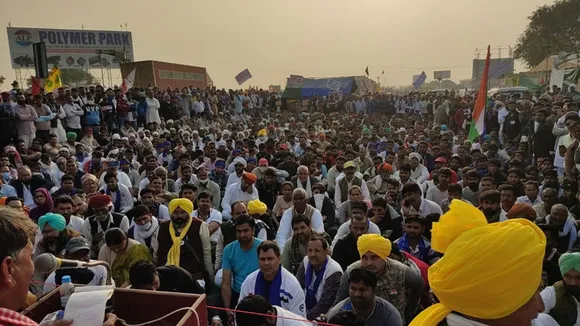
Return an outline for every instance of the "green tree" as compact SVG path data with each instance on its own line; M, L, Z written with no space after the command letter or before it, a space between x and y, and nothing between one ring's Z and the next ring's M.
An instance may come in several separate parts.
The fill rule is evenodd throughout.
M91 84L96 83L96 79L89 71L80 69L61 69L61 77L63 85L73 86L74 85L80 85Z
M523 60L529 67L533 67L539 64L547 57L563 51L571 53L577 53L580 49L580 24L579 20L580 6L580 0L559 0L550 5L545 5L539 8L528 17L529 23L524 32L521 34L515 47L514 58Z
M5 81L5 77L1 75L0 76L0 86L2 86Z

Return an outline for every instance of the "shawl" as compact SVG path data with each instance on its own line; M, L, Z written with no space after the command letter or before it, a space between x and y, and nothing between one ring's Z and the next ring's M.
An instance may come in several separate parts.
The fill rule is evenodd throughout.
M299 189L303 189L305 190L307 194L307 198L313 197L312 196L312 191L310 179L310 176L307 178L306 189L302 186L302 182L297 177L296 184L297 184L296 188Z
M169 229L170 235L173 243L168 253L167 257L167 261L166 265L171 265L180 266L181 243L187 234L192 222L192 218L190 218L187 223L184 227L179 236L176 236L175 232L175 227L172 220L170 223Z
M308 263L305 275L306 296L305 297L307 311L311 309L317 304L316 294L321 283L324 278L325 271L328 263L328 257L326 257L325 261L316 275L314 276L314 269L310 263ZM313 277L315 277L314 285L310 286L312 281Z
M283 267L280 265L278 271L275 277L272 281L268 294L266 294L266 281L262 272L263 271L259 271L257 275L256 282L254 290L254 295L259 295L267 299L272 305L281 306L280 292L282 280L282 271Z
M124 283L129 281L129 270L131 266L140 261L152 261L152 259L149 250L146 246L139 244L134 244L127 249L125 253L116 256L111 267L112 273L112 277L117 285L119 286Z

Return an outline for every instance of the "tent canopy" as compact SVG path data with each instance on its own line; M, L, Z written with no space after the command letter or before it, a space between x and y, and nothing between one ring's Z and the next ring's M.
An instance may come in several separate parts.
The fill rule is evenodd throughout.
M297 85L287 84L282 97L290 99L300 99L304 97L310 97L315 95L320 96L327 96L334 93L351 94L353 93L361 95L374 91L376 83L364 76L359 76L355 77L314 78L304 78L304 82L303 85ZM340 82L340 87L338 91L332 86Z

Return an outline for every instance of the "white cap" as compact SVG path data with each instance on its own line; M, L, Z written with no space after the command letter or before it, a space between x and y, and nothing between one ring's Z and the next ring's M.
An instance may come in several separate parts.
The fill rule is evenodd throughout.
M120 140L121 138L122 137L118 134L113 134L112 139L113 140Z

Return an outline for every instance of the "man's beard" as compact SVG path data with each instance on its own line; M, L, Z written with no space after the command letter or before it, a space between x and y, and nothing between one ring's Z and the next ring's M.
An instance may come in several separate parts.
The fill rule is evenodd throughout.
M571 295L578 300L580 300L580 286L575 286L569 285L564 282L564 286L565 286L567 292Z
M496 210L492 208L484 208L482 210L485 216L489 218L489 217L493 217L499 210L499 209Z
M179 228L183 227L187 224L188 220L189 219L185 219L180 218L172 220L172 224L173 223L175 227Z

